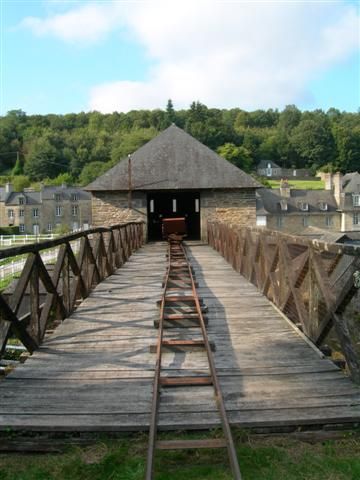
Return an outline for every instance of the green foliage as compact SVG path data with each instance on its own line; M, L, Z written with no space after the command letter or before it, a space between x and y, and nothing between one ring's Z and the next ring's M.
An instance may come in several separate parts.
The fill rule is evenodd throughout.
M252 168L253 162L251 155L248 149L243 146L237 146L232 143L226 143L217 149L218 154L233 164L247 172L250 172L251 168Z
M7 227L0 227L0 235L18 235L19 233L19 227L17 226L9 226Z
M94 179L95 164L99 174L139 148L173 122L213 150L219 152L235 164L247 170L254 169L260 160L271 160L286 168L309 168L313 171L327 165L329 170L351 171L360 168L360 113L345 113L333 108L326 111L301 112L295 105L288 105L281 111L269 109L249 112L236 108L225 110L210 108L198 101L193 102L188 109L176 111L170 98L164 109L131 111L127 113L102 114L97 112L61 115L27 115L21 110L15 110L0 118L0 182L12 181L20 175L26 175L30 181L61 181L59 175L67 173L72 183L80 181L83 185ZM236 146L234 153L229 151L229 144Z
M71 232L71 230L67 224L61 224L57 226L56 227L53 233L56 235L65 235Z
M93 181L99 176L106 172L110 167L108 164L99 162L92 162L86 165L85 165L80 175L80 183L83 187L87 185Z
M31 187L30 186L31 183L30 180L27 176L23 175L16 175L18 176L14 176L11 181L12 181L14 191L21 191L25 188Z
M126 133L119 133L115 135L112 144L111 159L114 165L115 164L124 158L129 154L133 153L143 145L156 136L158 132L153 128L143 128Z

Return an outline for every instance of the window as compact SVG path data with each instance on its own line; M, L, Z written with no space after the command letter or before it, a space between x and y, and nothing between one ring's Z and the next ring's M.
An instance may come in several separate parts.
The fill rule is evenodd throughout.
M195 201L195 212L198 213L199 213L200 209L200 202L198 198L196 198Z
M25 213L24 209L20 209L19 212L19 217L24 217L24 213Z
M256 218L256 225L259 226L266 226L267 222L266 220L266 216L264 215L257 215Z
M281 200L280 203L280 207L282 211L287 211L288 209L288 205L286 201L287 200Z
M22 233L26 232L25 231L25 225L23 224L19 224L19 231Z
M353 225L359 225L360 223L360 214L358 213L353 213Z
M329 210L328 209L328 206L326 202L321 202L323 201L319 202L319 206L320 210L325 211Z
M34 208L33 211L33 217L39 217L39 210L38 208Z
M360 195L358 194L353 194L353 206L360 206Z
M150 201L150 213L154 213L154 201L152 198Z
M72 213L73 216L77 216L78 214L78 205L72 205L71 209Z
M298 205L300 210L304 211L308 211L309 209L308 203L306 202L299 202L299 204Z
M174 213L177 212L177 201L178 200L174 199L172 201L172 209Z
M325 219L325 223L327 227L332 226L333 224L333 217L331 216L326 216Z
M52 224L50 223L48 223L47 227L47 231L50 232L52 232L53 228Z
M24 202L24 197L19 197L19 204L22 205L26 202Z
M54 197L56 202L60 202L62 200L61 195L62 194L57 193L53 195L55 196Z
M79 195L78 193L74 193L72 194L71 195L71 201L78 201L79 199Z
M283 226L283 218L282 216L278 216L277 219L277 226L278 228L282 228Z
M8 218L14 218L14 211L13 209L9 209L8 212Z
M62 207L60 206L56 206L56 208L55 212L56 216L62 216Z
M303 217L302 220L302 224L305 228L306 227L309 225L309 218L307 217Z

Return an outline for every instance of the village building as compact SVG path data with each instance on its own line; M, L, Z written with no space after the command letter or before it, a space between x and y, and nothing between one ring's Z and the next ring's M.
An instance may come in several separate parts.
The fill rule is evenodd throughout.
M299 179L307 178L311 176L311 173L309 169L283 168L274 162L270 160L261 160L257 166L256 174L260 176L274 179L288 178Z
M340 231L345 232L360 231L360 176L359 172L353 172L343 175L339 172L334 174L329 173L324 175L325 189L333 192L336 200L341 217L341 222Z
M260 185L251 177L173 124L130 156L132 160L124 159L85 188L92 193L92 220L94 226L109 225L130 220L141 220L145 222L147 237L150 240L162 239L161 231L162 219L168 217L186 217L189 239L207 239L207 220L216 219L240 225L256 225L256 208L255 191Z
M73 231L81 229L87 229L91 224L91 195L78 187L73 187L64 185L60 186L44 186L38 191L26 189L22 192L14 192L12 186L9 182L5 187L0 188L0 226L4 227L13 226L19 227L19 232L29 234L52 233L58 229Z
M257 191L257 225L266 227L270 229L283 231L287 233L318 237L323 230L322 237L326 236L326 231L351 233L360 231L360 175L357 171L343 175L339 173L325 175L325 190L303 190L291 188L287 181L282 181L279 189L268 189L262 188Z
M280 189L260 189L257 193L257 225L266 227L273 230L280 230L288 233L301 235L305 228L309 226L338 231L340 230L340 217L334 195L331 191L319 190L305 190L293 189L284 181Z

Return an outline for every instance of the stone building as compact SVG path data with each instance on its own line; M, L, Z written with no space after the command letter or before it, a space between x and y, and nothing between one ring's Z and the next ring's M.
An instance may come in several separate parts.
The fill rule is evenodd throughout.
M336 232L360 232L360 175L357 171L343 176L341 173L331 174L326 174L324 178L325 182L325 190L303 190L291 189L288 182L282 182L280 189L268 189L262 188L257 191L257 225L273 229L301 235L308 232L313 232L314 228Z
M257 193L257 225L266 227L273 230L279 230L289 233L301 235L306 228L311 226L323 229L338 231L340 230L340 215L337 209L337 204L334 196L331 191L319 190L300 190L290 188L288 184L284 184L280 189L259 189Z
M145 221L147 236L150 240L160 239L162 218L185 216L187 221L188 237L194 239L207 239L207 219L218 219L243 225L255 225L256 217L255 191L260 185L251 177L221 157L178 127L173 124L163 132L132 154L130 162L124 159L85 188L92 193L92 217L94 226L109 225L132 219ZM128 199L131 190L131 200Z
M310 170L306 169L286 168L281 167L274 162L270 160L261 160L257 166L257 174L262 177L276 179L286 178L299 179L307 178L312 175L310 174Z
M90 194L77 187L72 187L64 185L60 186L42 186L41 191L27 190L20 192L13 192L11 184L7 184L0 192L0 226L18 226L20 233L34 234L45 233L51 233L59 227L63 227L69 230L87 229L91 224L91 198Z
M329 173L325 174L325 190L333 192L341 217L341 223L340 230L343 232L360 231L360 176L359 172L353 172L343 175L339 172L334 174Z

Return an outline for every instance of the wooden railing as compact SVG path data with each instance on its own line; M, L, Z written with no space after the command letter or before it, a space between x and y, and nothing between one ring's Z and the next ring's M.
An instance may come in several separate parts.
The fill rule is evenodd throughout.
M110 275L126 261L134 250L138 249L143 243L143 222L130 222L125 224L96 228L35 244L10 248L0 251L0 259L18 256L26 256L25 264L20 276L13 288L0 294L0 359L4 352L9 338L18 338L28 351L32 352L40 345L49 326L67 317L76 307L81 300L87 297L92 289L105 278ZM46 265L42 259L41 254L55 247L58 253L55 265Z
M306 239L260 228L240 227L214 222L208 224L208 243L221 254L233 267L238 272L250 281L294 323L295 323L316 346L337 345L333 350L333 358L344 359L355 383L360 383L360 294L359 289L360 247L348 245L332 244L319 241Z

